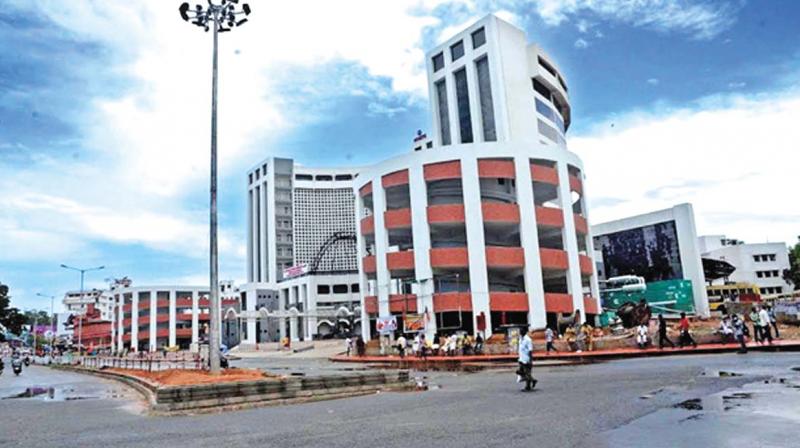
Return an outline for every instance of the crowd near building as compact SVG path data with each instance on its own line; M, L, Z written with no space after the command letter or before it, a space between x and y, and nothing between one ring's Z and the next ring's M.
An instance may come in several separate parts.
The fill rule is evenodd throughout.
M487 337L519 326L552 327L565 320L594 322L601 310L599 279L629 273L644 276L651 282L679 282L697 314L709 314L692 210L689 204L590 228L586 202L585 172L581 159L568 149L566 136L572 120L567 80L555 61L538 45L528 43L524 32L490 14L426 53L426 61L432 123L430 136L419 131L408 153L369 166L345 168L308 168L289 158L269 157L247 171L247 282L237 287L231 282L220 283L223 343L251 345L283 339L300 340L358 334L369 340L378 334L378 323L393 316L398 324L425 330L427 337L460 332ZM108 347L113 350L152 351L167 347L189 348L205 340L209 322L208 287L134 285L129 281L89 294L68 293L64 304L80 314L90 305L111 323ZM746 275L767 291L780 292L775 273L787 264L785 248L728 244L720 236L718 248L710 237L707 253L746 266L736 275Z

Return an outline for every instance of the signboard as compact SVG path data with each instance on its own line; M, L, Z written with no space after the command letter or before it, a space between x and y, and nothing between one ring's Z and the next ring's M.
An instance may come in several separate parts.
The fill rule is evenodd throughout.
M376 329L380 334L392 333L398 329L396 316L389 316L387 317L378 317L376 323Z
M425 314L406 314L404 321L404 332L409 333L413 333L420 332L425 330Z
M304 275L308 273L309 269L308 264L302 263L297 265L288 267L283 269L283 278L286 279L297 277Z

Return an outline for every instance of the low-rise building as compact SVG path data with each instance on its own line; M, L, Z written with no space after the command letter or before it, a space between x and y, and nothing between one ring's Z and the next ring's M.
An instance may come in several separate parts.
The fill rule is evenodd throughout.
M790 268L787 247L785 243L753 243L749 244L737 239L728 238L724 235L710 235L698 237L698 243L703 257L728 262L736 268L727 278L717 279L711 284L738 283L744 283L756 285L763 297L767 297L782 294L793 290L793 285L783 277L784 271Z

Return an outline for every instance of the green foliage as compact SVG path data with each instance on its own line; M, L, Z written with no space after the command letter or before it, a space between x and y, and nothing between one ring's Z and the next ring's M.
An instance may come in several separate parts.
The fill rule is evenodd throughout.
M800 289L800 237L798 237L798 242L789 251L790 269L784 271L784 280L794 283L794 289Z
M26 318L24 314L20 313L18 309L10 306L9 286L0 283L0 323L12 333L17 334L21 334L22 326L26 324Z

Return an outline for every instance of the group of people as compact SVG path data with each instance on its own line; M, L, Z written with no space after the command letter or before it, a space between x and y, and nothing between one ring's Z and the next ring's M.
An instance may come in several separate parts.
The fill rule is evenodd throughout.
M348 357L355 353L359 356L364 356L366 352L366 345L362 337L360 335L355 338L348 336L345 341L346 347L346 354Z
M424 333L420 332L415 335L412 342L409 344L408 339L402 334L397 338L395 346L400 357L404 357L410 348L412 356L424 358L428 356L450 356L482 354L484 340L481 333L474 337L468 334L462 333L456 333L449 335L440 335L437 341L427 338Z

